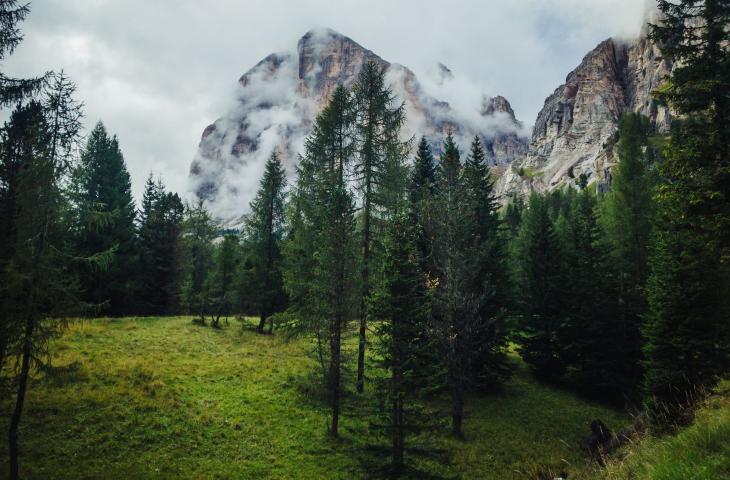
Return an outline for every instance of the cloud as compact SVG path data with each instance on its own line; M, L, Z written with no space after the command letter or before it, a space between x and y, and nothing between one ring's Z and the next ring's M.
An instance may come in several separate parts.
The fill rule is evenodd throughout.
M31 14L22 27L26 39L2 67L7 74L22 76L63 68L78 82L80 98L85 102L89 130L100 119L118 136L131 172L135 195L139 198L149 170L162 174L170 188L184 191L190 162L195 154L203 128L231 108L240 75L270 53L290 49L302 34L315 26L329 27L350 37L387 60L409 66L421 80L438 60L453 70L456 77L452 92L464 93L449 101L466 102L480 92L507 97L520 120L530 126L546 97L598 42L609 36L630 37L639 31L647 4L642 0L458 0L448 2L417 0L338 0L310 0L293 2L289 0L213 0L203 3L196 0L33 0ZM273 114L287 116L285 107Z

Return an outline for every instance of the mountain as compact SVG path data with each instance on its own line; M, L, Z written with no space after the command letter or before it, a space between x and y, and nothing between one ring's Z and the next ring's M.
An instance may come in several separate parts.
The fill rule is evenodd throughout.
M507 169L498 181L497 188L503 199L515 195L526 195L533 191L548 191L569 184L576 184L582 174L601 191L610 186L610 171L617 161L614 151L616 134L620 117L627 112L639 112L649 117L659 133L668 132L671 120L669 110L652 99L651 92L658 88L671 71L671 64L663 58L657 46L648 41L645 32L636 40L630 43L608 38L586 55L580 65L567 76L566 81L548 97L536 120L527 156Z
M460 145L466 149L475 135L479 135L485 146L489 162L495 166L504 166L526 155L529 141L506 98L485 96L468 111L461 111L429 94L413 72L400 64L388 62L344 35L327 29L309 31L299 40L296 52L275 53L266 57L240 78L238 97L228 112L203 131L199 148L190 168L190 187L198 197L204 199L215 216L223 220L235 219L247 211L249 202L255 194L265 161L272 151L278 150L291 173L313 121L337 85L352 86L364 62L373 61L386 71L386 80L395 95L406 104L407 120L404 137L425 135L437 150L447 130L451 129ZM436 84L443 86L453 79L453 72L440 63Z

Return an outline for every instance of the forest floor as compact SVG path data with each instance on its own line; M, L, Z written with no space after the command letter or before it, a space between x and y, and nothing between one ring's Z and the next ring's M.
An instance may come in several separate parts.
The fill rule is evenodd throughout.
M310 386L315 367L306 340L286 341L276 335L256 335L253 320L234 321L220 330L193 324L190 317L87 319L72 323L62 337L52 342L53 369L32 378L20 430L21 476L26 479L119 478L352 479L377 477L386 458L387 439L373 427L379 420L377 413L378 397L371 387L362 397L350 393L345 401L340 440L332 440L326 433L328 410L313 395ZM472 395L466 403L465 442L450 437L444 408L444 426L412 440L417 448L406 454L413 478L516 479L530 478L538 471L571 471L571 478L590 478L588 461L579 446L594 418L601 418L612 430L624 426L629 418L623 413L534 381L515 354L515 374L499 394ZM0 479L7 473L7 442L0 442ZM0 399L2 432L7 432L9 401ZM432 408L446 407L435 399Z

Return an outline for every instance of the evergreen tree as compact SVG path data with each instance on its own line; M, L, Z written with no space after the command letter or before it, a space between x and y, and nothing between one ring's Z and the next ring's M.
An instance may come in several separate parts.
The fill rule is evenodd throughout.
M24 38L17 24L24 21L30 11L30 3L21 3L17 0L0 0L0 63L9 57ZM23 100L36 94L44 87L48 74L42 77L30 79L21 79L8 77L4 72L0 72L0 107L6 107L17 104Z
M212 319L211 324L214 328L220 328L220 317L223 316L227 319L231 312L234 301L235 286L234 281L238 267L240 258L239 253L239 239L237 235L226 234L217 250L215 260L216 268L211 280L212 284L211 288L212 300L215 306L215 315Z
M474 230L475 218L470 213L470 204L461 172L460 154L450 131L447 136L439 163L435 194L429 209L431 213L430 223L433 241L432 251L436 269L434 282L438 285L434 293L432 312L433 331L436 338L446 374L446 385L451 398L452 433L459 438L463 436L462 428L465 392L470 383L474 357L474 353L478 351L480 339L478 333L481 322L479 314L482 298L481 292L475 292L473 288L478 261L474 255L473 240L470 235Z
M396 104L396 98L385 83L385 73L375 62L367 62L362 68L354 88L355 129L357 136L357 153L354 164L354 174L362 199L362 208L361 215L362 229L361 234L362 254L360 316L357 379L357 390L362 393L364 386L366 335L368 314L367 308L371 285L370 274L373 267L373 244L376 238L382 236L373 228L374 219L378 216L378 211L388 207L392 201L393 189L391 184L405 178L391 169L400 165L399 160L407 151L408 146L399 140L400 130L405 121L405 108L403 104Z
M277 153L273 152L267 163L257 196L251 203L251 212L246 222L245 235L247 243L250 247L250 272L247 276L247 289L256 301L260 318L258 329L259 333L263 332L266 320L273 314L284 309L286 302L286 297L283 288L283 281L281 271L281 246L285 225L285 214L284 210L285 200L286 176Z
M659 169L661 180L655 195L657 213L655 217L647 294L649 309L645 325L645 390L650 404L656 399L671 406L685 401L688 392L699 386L709 386L730 369L730 299L726 293L730 290L730 217L730 164L728 120L730 105L730 32L727 28L730 17L730 3L724 0L689 1L672 2L660 0L659 5L664 17L661 25L652 25L650 37L659 43L665 56L676 63L668 85L659 92L684 118L673 125L672 136Z
M409 196L411 221L416 227L416 246L418 251L421 270L426 279L434 269L431 248L431 240L428 236L427 218L428 214L427 210L434 194L436 179L436 165L429 145L425 137L422 137L419 143L412 170L408 194Z
M4 261L0 275L0 317L3 327L2 360L15 357L14 377L11 382L16 386L15 406L11 415L9 432L10 478L18 479L18 430L23 410L29 375L32 369L46 364L49 360L47 348L48 340L63 324L62 318L80 311L78 283L73 273L74 262L80 258L69 250L70 226L68 197L63 188L68 179L68 152L58 149L59 145L72 147L77 130L70 125L52 124L52 112L45 110L41 102L32 101L15 109L2 134L2 182L4 195L11 195L9 207L3 211L9 223L4 240L8 249L4 254ZM96 263L101 267L109 260L101 251L92 259L82 260ZM65 97L63 102L74 105L72 97Z
M560 328L564 320L565 305L564 288L567 283L563 266L560 243L549 215L546 201L543 196L533 194L530 198L522 219L520 230L516 243L517 276L516 281L520 294L517 303L521 318L520 333L518 341L522 358L539 377L546 379L555 379L564 373L565 367L559 337Z
M421 359L429 354L429 345L422 341L427 328L427 309L428 305L415 243L415 230L407 215L401 213L395 216L389 224L385 240L382 270L372 296L370 308L374 315L384 320L377 328L379 341L377 347L382 368L389 373L389 378L383 378L378 389L384 393L380 396L389 404L386 431L391 439L392 472L397 475L403 471L406 440L409 433L417 432L424 422L417 400L427 374L422 368Z
M354 312L357 284L355 280L355 267L353 199L347 188L345 168L354 155L352 106L350 94L341 86L335 90L330 101L315 121L314 128L305 145L305 154L299 165L299 176L294 196L295 214L292 223L292 234L287 246L287 252L295 255L287 262L284 276L286 290L290 297L290 312L297 317L297 330L314 334L317 347L316 355L321 366L332 416L329 433L338 437L342 390L342 329Z
M499 207L495 196L493 180L485 160L485 155L480 139L475 137L472 144L470 153L461 172L464 191L463 206L466 217L464 220L468 229L464 232L466 236L465 255L472 256L474 263L470 281L466 288L470 290L475 299L476 316L475 325L476 349L471 352L472 358L470 383L484 387L493 386L507 375L506 340L505 316L508 307L510 290L507 269L505 244L500 230L501 224L498 213Z
M136 280L137 253L135 219L136 215L129 174L116 137L110 137L100 121L90 134L74 177L74 184L77 189L75 199L79 213L79 225L77 229L77 250L87 256L99 251L114 250L114 260L104 272L88 268L83 269L81 277L86 300L93 305L105 306L104 310L112 315L130 313Z
M647 308L645 290L649 270L648 263L648 252L653 211L652 192L654 180L643 148L647 143L649 128L648 119L638 114L626 114L620 121L618 150L619 163L614 172L611 188L601 206L602 212L601 219L611 251L611 262L616 273L618 307L615 327L618 334L614 348L614 358L622 363L617 372L618 384L627 393L635 392L641 379L640 359L643 342L641 328Z
M589 190L582 190L578 195L572 198L573 202L566 215L561 211L556 227L562 242L562 257L569 281L561 287L572 301L562 303L562 323L558 331L558 339L563 363L571 369L569 379L579 388L594 394L609 395L620 399L628 387L626 378L621 376L623 359L615 355L622 334L616 321L616 301L615 284L603 232L599 226L596 211L597 206L595 194Z
M151 174L148 178L143 196L139 228L140 256L140 271L142 288L139 296L140 302L139 306L143 313L157 315L174 312L178 306L180 270L180 236L184 210L182 202L177 194L166 192L161 180L155 182Z
M186 264L185 278L182 290L182 303L187 313L197 313L199 323L205 324L205 316L208 308L209 292L209 276L213 268L213 247L212 243L215 235L215 227L211 217L201 201L194 207L186 206L185 215L182 226L182 234Z

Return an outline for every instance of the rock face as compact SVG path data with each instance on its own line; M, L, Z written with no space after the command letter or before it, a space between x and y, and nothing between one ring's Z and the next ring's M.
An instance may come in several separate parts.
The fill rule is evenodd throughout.
M506 170L498 183L498 190L503 197L528 194L532 191L547 191L569 184L576 184L582 174L599 189L605 189L610 182L610 169L616 162L613 150L619 119L625 112L639 112L649 117L659 132L668 132L670 125L670 115L666 108L657 104L651 97L651 92L659 87L671 70L671 64L662 58L658 48L643 36L630 44L611 39L604 41L586 56L580 65L568 75L566 81L546 101L536 120L527 157Z
M476 134L482 139L490 163L496 166L505 165L526 155L528 143L508 101L502 97L484 97L482 105L474 105L474 112L458 112L445 102L437 100L426 93L413 72L404 66L386 61L349 38L330 30L312 30L299 39L296 52L270 54L241 77L238 101L230 111L204 130L198 150L190 169L190 186L199 198L204 199L215 216L225 220L238 217L247 210L248 203L255 194L266 158L276 149L291 172L314 119L338 85L351 87L364 63L372 61L385 70L387 83L398 98L406 103L407 119L404 137L425 135L437 149L447 130L452 130L458 143L466 148ZM439 64L441 85L454 76L446 66Z

